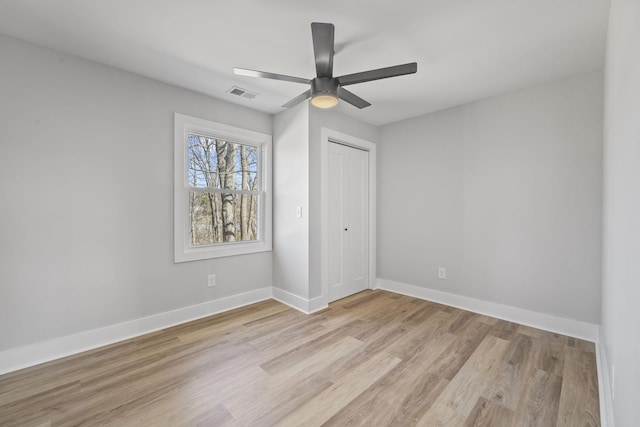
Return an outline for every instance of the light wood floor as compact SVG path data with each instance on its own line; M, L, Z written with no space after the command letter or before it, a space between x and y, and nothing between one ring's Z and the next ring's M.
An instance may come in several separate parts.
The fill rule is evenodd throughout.
M331 304L328 310L307 316L274 301L267 301L0 377L0 426L51 426L92 425L125 426L337 426L352 425L375 426L596 426L600 424L594 344L445 306L383 291L367 291Z

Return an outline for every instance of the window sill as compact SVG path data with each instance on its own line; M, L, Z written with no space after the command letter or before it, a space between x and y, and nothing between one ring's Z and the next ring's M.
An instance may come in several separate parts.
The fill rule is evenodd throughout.
M234 256L272 251L272 245L262 241L255 242L246 242L226 243L219 245L215 245L191 248L185 249L184 252L175 252L174 257L174 263L178 263L201 260Z

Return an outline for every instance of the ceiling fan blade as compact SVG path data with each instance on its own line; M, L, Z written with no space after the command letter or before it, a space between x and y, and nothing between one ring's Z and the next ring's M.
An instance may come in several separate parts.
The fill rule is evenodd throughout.
M367 107L371 105L370 103L361 98L349 91L341 87L338 91L338 97L343 100L351 104L360 109Z
M296 105L309 98L310 98L312 93L310 89L297 96L288 102L281 106L284 108L290 108Z
M317 77L322 78L326 77L331 79L333 71L334 41L334 25L327 23L314 23L311 24L315 60Z
M273 73L254 70L239 68L234 68L234 74L252 77L258 77L291 82L307 84L310 84L311 80L297 77L278 74Z
M415 73L417 72L417 63L415 62L405 64L361 72L342 76L337 78L341 86L388 78L398 76Z

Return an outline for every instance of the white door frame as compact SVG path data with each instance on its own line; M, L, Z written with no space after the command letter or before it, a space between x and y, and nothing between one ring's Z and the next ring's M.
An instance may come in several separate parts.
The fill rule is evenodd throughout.
M326 307L329 302L329 294L328 273L329 269L328 256L328 242L329 238L328 215L328 151L330 142L334 142L364 150L369 152L369 234L369 278L368 289L375 289L376 269L376 144L369 141L327 128L322 126L320 146L321 160L320 164L321 170L321 228L320 232L321 240L321 305Z

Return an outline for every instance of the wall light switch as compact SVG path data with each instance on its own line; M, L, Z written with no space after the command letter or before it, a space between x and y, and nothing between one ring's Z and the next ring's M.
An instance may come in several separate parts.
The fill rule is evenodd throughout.
M214 274L210 274L212 275L208 275L208 287L215 287L216 285L216 275Z
M302 208L301 206L297 206L296 209L296 217L298 218L302 218Z

